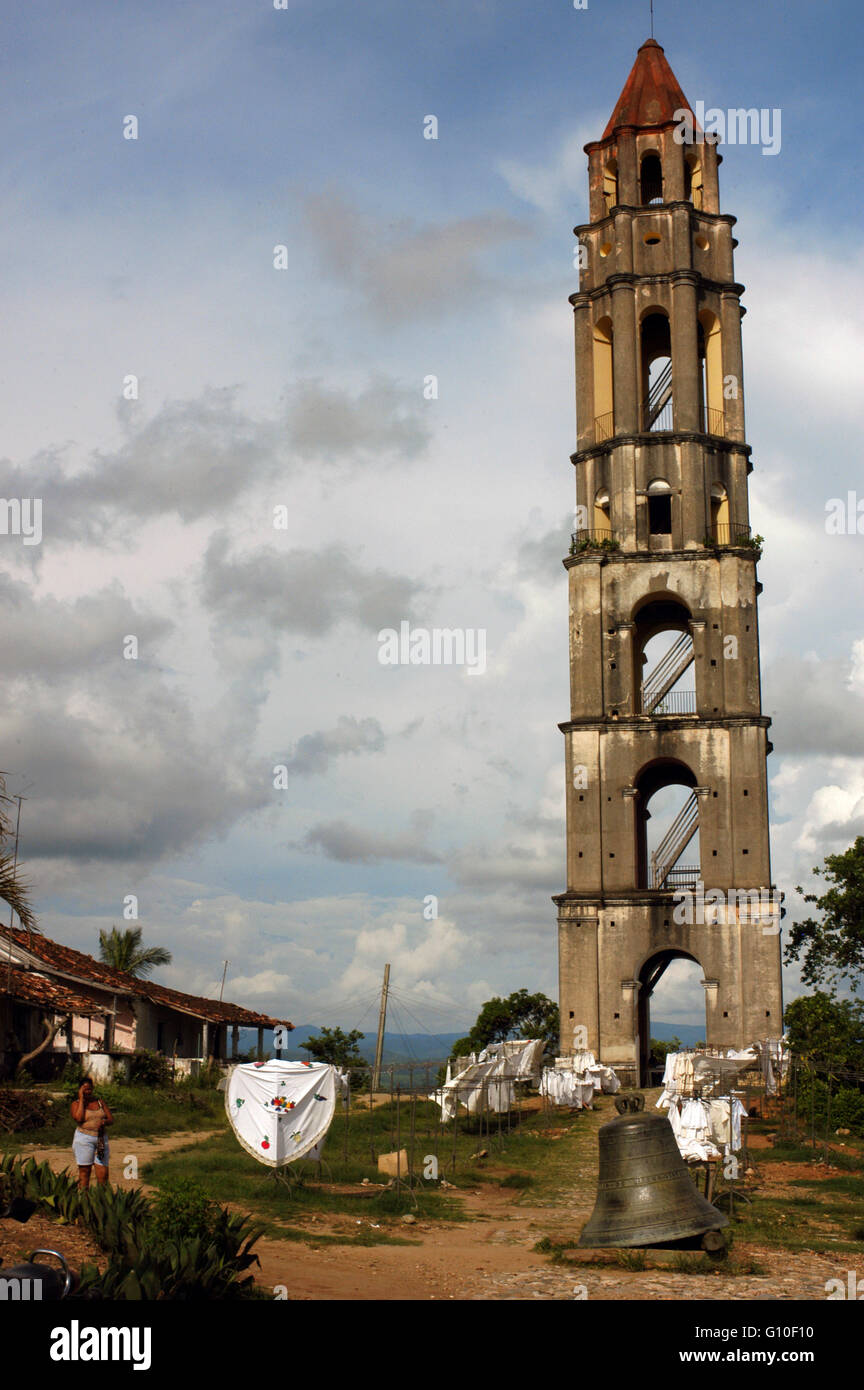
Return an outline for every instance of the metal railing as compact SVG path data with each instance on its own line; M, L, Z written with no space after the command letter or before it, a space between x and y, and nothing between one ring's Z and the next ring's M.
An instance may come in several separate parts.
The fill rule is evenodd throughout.
M653 706L672 688L683 673L695 659L691 634L687 631L680 634L672 645L664 654L649 673L645 674L643 681L643 711L651 714Z
M719 546L733 546L737 543L746 542L750 536L750 526L737 523L720 523L713 526L709 537L710 541Z
M611 527L602 527L598 528L583 528L572 533L569 553L571 557L581 553L597 550L607 551L620 550L620 544L614 539Z
M656 691L643 689L642 696L642 705L643 713L649 713L653 716L688 714L697 714L696 691L670 691L661 694Z
M725 413L724 411L706 407L704 412L705 416L705 432L714 436L723 437L725 434Z
M582 528L570 534L572 544L578 544L584 541L595 541L599 542L612 539L612 527Z
M654 881L651 886L656 889L664 888L668 889L674 887L678 888L685 887L695 888L701 879L701 866L675 866L665 871L662 877L662 881Z
M613 437L614 433L614 410L594 418L594 429L595 443L599 444Z
M662 179L655 179L643 176L641 180L641 199L642 205L662 204L663 200L663 196Z

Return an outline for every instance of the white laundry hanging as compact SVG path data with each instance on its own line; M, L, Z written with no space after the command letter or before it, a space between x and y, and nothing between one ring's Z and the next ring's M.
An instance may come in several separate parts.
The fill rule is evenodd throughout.
M584 1081L572 1071L564 1071L553 1068L545 1068L541 1079L540 1090L554 1105L575 1108L591 1108L595 1094L593 1081Z
M684 1101L681 1108L676 1138L682 1157L704 1159L719 1157L719 1150L711 1138L710 1124L707 1104L700 1099L691 1098Z

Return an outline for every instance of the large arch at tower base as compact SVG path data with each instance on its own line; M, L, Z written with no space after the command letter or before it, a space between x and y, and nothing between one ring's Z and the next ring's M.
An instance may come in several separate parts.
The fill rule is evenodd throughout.
M668 968L676 960L687 960L699 965L695 957L688 953L672 949L664 949L649 957L643 964L638 977L637 1013L638 1031L638 1082L642 1087L652 1083L650 1072L652 1002L655 990L660 983Z
M586 1046L606 1065L613 1067L624 1085L644 1085L650 993L669 963L678 958L693 960L701 966L705 1001L705 1036L708 1047L740 1049L782 1032L779 935L765 933L759 923L743 915L728 922L693 924L675 922L673 894L648 892L595 902L568 893L556 899L559 911L559 963L562 1057Z

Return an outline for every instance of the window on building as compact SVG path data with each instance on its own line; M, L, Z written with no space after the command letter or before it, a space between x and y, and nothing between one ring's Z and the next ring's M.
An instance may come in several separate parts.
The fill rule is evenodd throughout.
M663 203L663 184L661 160L656 153L646 153L642 159L640 169L640 180L641 202L644 205Z
M649 528L651 535L670 535L672 530L671 519L671 488L666 480L656 479L649 484L648 491Z

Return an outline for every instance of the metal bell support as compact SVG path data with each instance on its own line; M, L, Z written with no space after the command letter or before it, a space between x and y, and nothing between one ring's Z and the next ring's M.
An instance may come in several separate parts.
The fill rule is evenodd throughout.
M579 1247L645 1247L701 1236L727 1226L727 1218L698 1192L679 1151L672 1127L667 1118L643 1114L644 1096L631 1096L615 1100L620 1115L599 1130L599 1182L594 1211L581 1236ZM721 1246L723 1237L709 1237L705 1245Z

